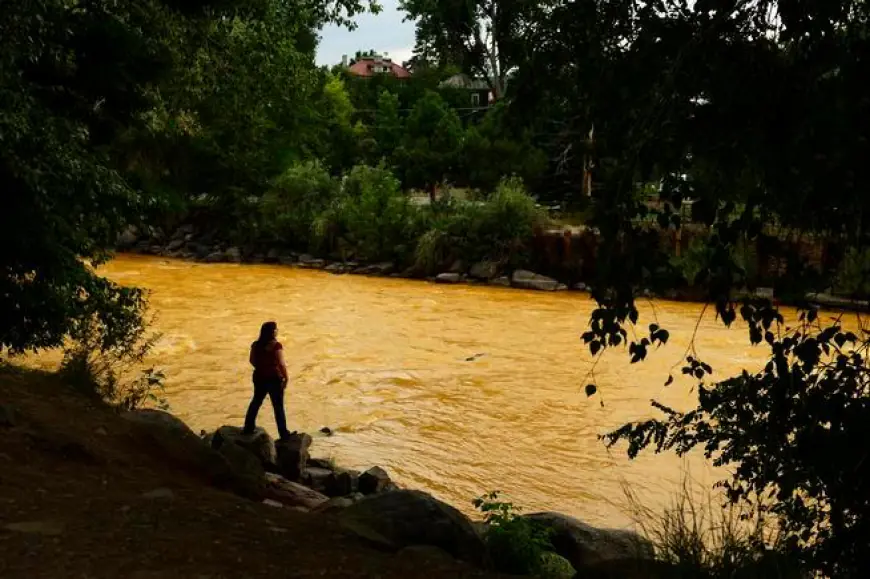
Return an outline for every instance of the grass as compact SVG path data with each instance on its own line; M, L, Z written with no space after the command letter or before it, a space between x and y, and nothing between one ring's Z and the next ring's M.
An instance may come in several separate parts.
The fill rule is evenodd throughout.
M654 544L657 559L672 570L666 576L719 579L794 579L808 577L795 562L785 555L785 543L776 522L748 505L723 504L724 497L707 492L701 496L694 492L688 476L684 476L680 491L670 506L660 513L642 505L634 492L624 485L623 489L631 516L642 534Z

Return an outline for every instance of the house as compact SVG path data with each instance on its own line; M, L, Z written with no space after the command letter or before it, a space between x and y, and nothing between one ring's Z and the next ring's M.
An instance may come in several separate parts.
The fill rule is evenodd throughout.
M394 62L387 56L370 53L357 57L351 65L347 66L347 56L343 57L343 64L347 69L348 73L360 77L371 77L380 74L390 75L399 79L403 79L410 78L411 74L406 68Z
M489 84L484 80L478 79L474 79L465 74L461 73L450 77L439 84L439 88L463 91L467 92L469 96L469 104L473 107L484 107L489 105L493 101L493 96Z

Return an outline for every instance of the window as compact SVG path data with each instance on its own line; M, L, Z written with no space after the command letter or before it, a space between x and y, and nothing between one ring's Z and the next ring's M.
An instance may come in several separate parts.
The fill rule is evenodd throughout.
M472 93L471 98L472 106L476 106L474 107L480 106L480 94L475 92L476 93Z

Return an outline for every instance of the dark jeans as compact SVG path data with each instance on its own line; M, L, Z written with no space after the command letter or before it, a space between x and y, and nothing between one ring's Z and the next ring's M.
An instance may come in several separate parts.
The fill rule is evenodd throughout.
M286 417L284 407L284 389L280 378L271 378L269 379L254 379L254 394L246 414L244 430L247 432L253 432L255 428L256 419L261 406L267 394L270 399L274 410L275 418L280 438L286 438L289 434L286 424Z

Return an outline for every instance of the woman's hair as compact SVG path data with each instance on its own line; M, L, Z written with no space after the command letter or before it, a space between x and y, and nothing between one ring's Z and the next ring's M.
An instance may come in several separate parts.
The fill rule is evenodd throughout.
M260 346L264 346L276 339L277 325L273 320L262 324L257 342L256 343Z

